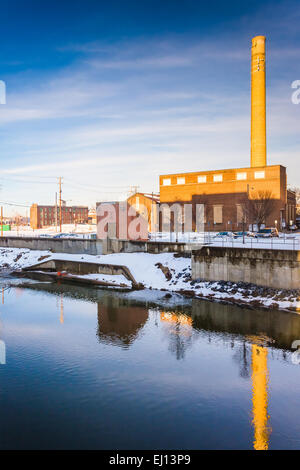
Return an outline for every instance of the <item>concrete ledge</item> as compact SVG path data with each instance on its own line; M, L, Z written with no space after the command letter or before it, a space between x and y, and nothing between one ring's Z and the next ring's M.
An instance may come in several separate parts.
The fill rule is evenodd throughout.
M290 250L275 250L214 247L202 247L204 248L192 252L192 278L213 281L218 281L243 282L280 289L300 289L300 251Z
M182 253L191 252L191 246L184 243L178 242L140 241L113 239L96 240L92 239L66 238L60 239L32 237L12 237L0 237L0 247L7 248L15 248L45 251L49 250L54 253L85 254L94 255L98 255L114 253L123 253L146 252L154 254L173 252Z
M131 281L133 286L137 288L138 284L133 276L127 266L120 265L104 264L76 261L50 259L30 266L23 269L24 272L31 271L58 272L66 271L68 273L79 275L83 275L93 273L105 274L114 275L123 275L127 279Z
M103 240L103 254L119 253L123 253L144 252L153 254L166 253L182 253L191 252L191 244L187 244L183 242L176 242L154 241L140 241L116 239L112 239L108 238ZM195 245L194 248L198 248Z

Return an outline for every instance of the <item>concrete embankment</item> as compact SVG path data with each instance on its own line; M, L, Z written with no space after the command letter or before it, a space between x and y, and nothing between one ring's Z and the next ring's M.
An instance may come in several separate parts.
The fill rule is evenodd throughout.
M7 248L14 248L44 251L50 251L54 253L83 254L87 254L97 256L103 253L102 240L78 239L67 238L57 239L53 238L25 237L9 237L0 237L0 247Z
M54 253L85 254L96 256L104 254L121 253L150 253L154 254L165 253L183 253L191 251L191 245L187 245L186 243L145 241L137 241L110 239L102 240L96 239L64 238L60 239L36 237L14 237L8 236L6 237L0 237L0 247L7 248L15 248L44 251L50 251Z
M63 278L62 273L66 273L81 276L85 276L91 274L102 274L112 276L122 276L131 282L133 288L138 288L139 284L133 276L127 266L125 266L114 264L94 263L83 261L75 261L60 259L48 259L36 264L23 268L23 272L38 272L55 273L55 279L59 277ZM90 279L91 284L95 283L94 279ZM69 276L69 280L76 279ZM84 280L88 282L89 278ZM58 277L56 273L60 273ZM105 285L102 281L101 285Z
M290 250L247 249L240 248L205 247L192 253L192 279L199 279L209 281L218 281L241 282L279 289L299 289L300 285L300 251Z

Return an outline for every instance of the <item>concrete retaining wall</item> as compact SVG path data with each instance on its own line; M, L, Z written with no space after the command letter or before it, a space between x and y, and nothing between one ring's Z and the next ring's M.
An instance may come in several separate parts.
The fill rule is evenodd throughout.
M168 242L159 242L137 241L114 239L109 239L101 240L69 238L59 239L48 238L28 237L12 237L0 237L0 247L11 248L27 248L33 250L49 250L55 253L85 254L96 255L115 253L130 253L137 252L160 253L170 252L183 253L191 250L191 246L184 243Z
M181 242L167 242L145 241L119 240L121 239L104 239L103 242L103 254L112 253L123 253L144 252L156 254L163 253L171 252L182 253L191 252L191 246Z
M221 280L235 282L241 281L267 287L287 289L300 289L300 251L286 250L251 249L235 248L209 247L204 247L192 253L192 278L213 281L217 281Z

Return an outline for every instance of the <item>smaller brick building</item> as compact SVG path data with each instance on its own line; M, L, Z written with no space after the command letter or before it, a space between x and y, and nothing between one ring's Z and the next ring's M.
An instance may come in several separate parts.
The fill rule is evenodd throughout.
M151 193L153 194L146 193L142 193L138 192L130 196L127 200L128 204L134 208L138 214L147 219L148 231L150 232L154 231L154 226L156 222L158 215L158 211L160 199L159 194Z
M48 205L44 205L32 204L30 211L30 225L33 229L37 229L50 226L54 226L59 223L60 219L60 208L55 206ZM82 206L69 206L63 205L61 209L62 209L62 224L84 224L88 223L88 207Z

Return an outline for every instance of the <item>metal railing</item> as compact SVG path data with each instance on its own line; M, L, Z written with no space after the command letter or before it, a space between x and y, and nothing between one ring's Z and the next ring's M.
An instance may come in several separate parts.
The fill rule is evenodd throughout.
M157 232L149 234L150 241L160 242L183 243L194 245L206 245L226 247L246 248L279 249L300 250L300 233L290 234L282 234L278 237L264 237L240 236L236 237L232 236L219 236L214 232L201 232L197 233L193 232L182 233L170 232Z

